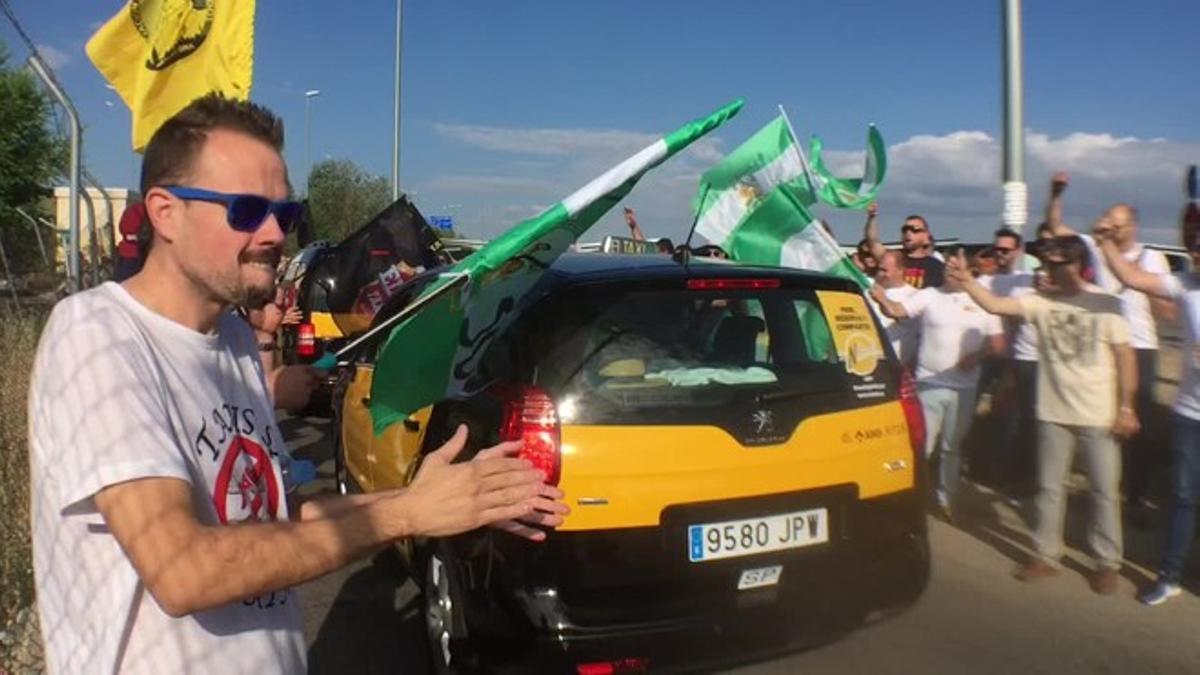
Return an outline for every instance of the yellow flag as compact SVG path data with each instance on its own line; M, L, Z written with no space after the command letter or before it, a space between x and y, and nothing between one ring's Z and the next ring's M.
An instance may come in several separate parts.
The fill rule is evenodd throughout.
M244 100L249 97L252 80L255 0L130 0L122 10L100 28L87 44L86 50L93 63L127 104L132 113L132 144L134 150L141 150L161 124L196 98L211 92L220 92L229 97Z

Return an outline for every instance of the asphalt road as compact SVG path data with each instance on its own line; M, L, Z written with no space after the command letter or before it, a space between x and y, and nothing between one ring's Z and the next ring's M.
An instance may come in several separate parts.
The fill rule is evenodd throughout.
M933 578L924 598L906 613L869 625L831 645L734 670L738 673L962 673L1200 673L1200 642L1195 635L1200 622L1200 578L1194 565L1186 594L1157 608L1144 607L1134 599L1135 589L1148 582L1161 545L1160 528L1148 533L1126 526L1126 567L1116 596L1099 597L1087 587L1082 516L1086 511L1085 486L1079 481L1069 507L1067 570L1060 577L1031 585L1015 581L1010 574L1027 553L1027 516L984 488L968 485L958 528L932 520ZM414 586L391 556L384 554L301 587L311 673L424 673L428 671L418 597ZM298 455L324 459L329 455L321 426L292 419L282 424ZM322 482L328 486L332 466L322 464Z

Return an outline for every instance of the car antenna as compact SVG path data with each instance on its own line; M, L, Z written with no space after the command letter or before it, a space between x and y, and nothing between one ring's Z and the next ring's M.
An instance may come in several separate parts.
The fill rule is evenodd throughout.
M697 211L694 217L686 240L682 248L673 257L677 262L681 262L687 270L692 256L691 242L693 237L708 194L711 186L708 182L705 182L704 188L697 205Z

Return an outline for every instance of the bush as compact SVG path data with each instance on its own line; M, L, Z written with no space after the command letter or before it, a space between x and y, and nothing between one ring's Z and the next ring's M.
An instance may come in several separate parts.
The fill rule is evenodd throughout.
M20 610L32 606L34 598L30 533L30 478L27 443L27 420L26 403L30 377L38 339L47 314L44 310L14 309L0 309L0 371L3 375L3 384L0 388L0 629L9 626Z

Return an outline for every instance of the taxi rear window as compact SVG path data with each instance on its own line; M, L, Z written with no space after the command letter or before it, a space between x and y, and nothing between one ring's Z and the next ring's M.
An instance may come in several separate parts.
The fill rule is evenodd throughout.
M759 395L776 396L850 392L861 379L887 369L881 340L861 295L846 292L777 288L722 291L666 290L607 291L600 289L569 293L537 308L523 319L526 352L534 356L537 383L560 398L582 403L584 422L601 422L604 416L651 412L656 409L702 408L726 405Z

